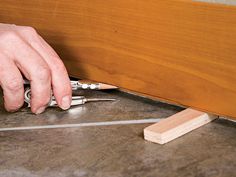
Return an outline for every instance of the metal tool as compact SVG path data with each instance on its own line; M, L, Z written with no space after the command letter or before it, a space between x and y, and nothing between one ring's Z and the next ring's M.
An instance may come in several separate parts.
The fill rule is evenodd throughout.
M87 81L83 81L83 79L81 83L81 81L72 81L71 79L70 83L71 83L72 90L77 90L81 89L86 90L100 90L113 89L117 89L118 87L106 84L96 82L92 83L91 83ZM25 79L24 82L25 85L30 85L30 82L29 81Z
M78 80L80 81L69 81L71 82L72 90L84 89L93 90L104 90L113 89L117 89L119 88L115 86L102 83L96 82L91 83L90 81Z
M94 84L88 83L81 83L78 81L71 81L71 84L72 90L84 89L88 89L95 90L99 89L99 83L92 83Z
M90 102L105 101L115 101L115 99L103 98L86 98L83 96L72 96L72 99L71 106L82 105L86 103L86 102ZM31 93L31 89L29 88L28 87L25 91L24 96L24 100L28 105L28 107L30 107ZM48 104L48 107L54 107L58 106L58 105L54 96L52 95L50 100Z

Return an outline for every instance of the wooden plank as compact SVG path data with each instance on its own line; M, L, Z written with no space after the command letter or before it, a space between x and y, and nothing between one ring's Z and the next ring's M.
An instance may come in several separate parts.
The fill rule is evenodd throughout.
M189 132L206 124L217 118L217 116L209 114L189 108L188 108L161 121L148 127L144 129L144 139L148 140L149 141L161 144L164 144L184 135Z
M71 75L114 85L127 89L159 98L179 104L222 115L230 116L236 118L236 42L236 7L230 6L196 2L189 0L150 0L146 1L124 0L91 0L62 0L58 1L50 0L27 0L21 1L5 0L0 2L0 22L15 23L22 25L29 25L35 27L40 33L55 49L64 61Z

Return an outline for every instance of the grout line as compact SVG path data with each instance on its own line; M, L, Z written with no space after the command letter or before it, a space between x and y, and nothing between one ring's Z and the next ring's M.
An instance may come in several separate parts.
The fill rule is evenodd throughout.
M161 118L157 118L153 119L148 119L132 120L114 121L98 122L82 123L74 124L70 124L52 125L48 125L34 126L16 127L0 128L0 132L7 131L14 131L29 130L46 129L64 128L72 128L83 127L100 126L120 125L138 124L153 123L154 123L158 122L163 119Z

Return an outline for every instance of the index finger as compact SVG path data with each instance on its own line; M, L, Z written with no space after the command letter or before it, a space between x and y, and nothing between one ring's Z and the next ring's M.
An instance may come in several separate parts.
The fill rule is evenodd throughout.
M46 62L48 65L51 71L52 87L54 95L59 106L63 109L67 109L70 107L71 103L71 99L72 91L69 77L66 69L63 63L59 57L49 44L39 35L37 33L33 28L27 27L22 27L20 31L20 32L31 46L39 53Z

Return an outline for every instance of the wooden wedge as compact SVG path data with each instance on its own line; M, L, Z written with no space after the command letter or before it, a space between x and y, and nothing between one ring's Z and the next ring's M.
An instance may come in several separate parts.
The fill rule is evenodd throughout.
M203 112L188 108L161 121L145 128L144 131L144 139L155 143L164 144L173 140L189 132L206 124L217 118L217 116Z

